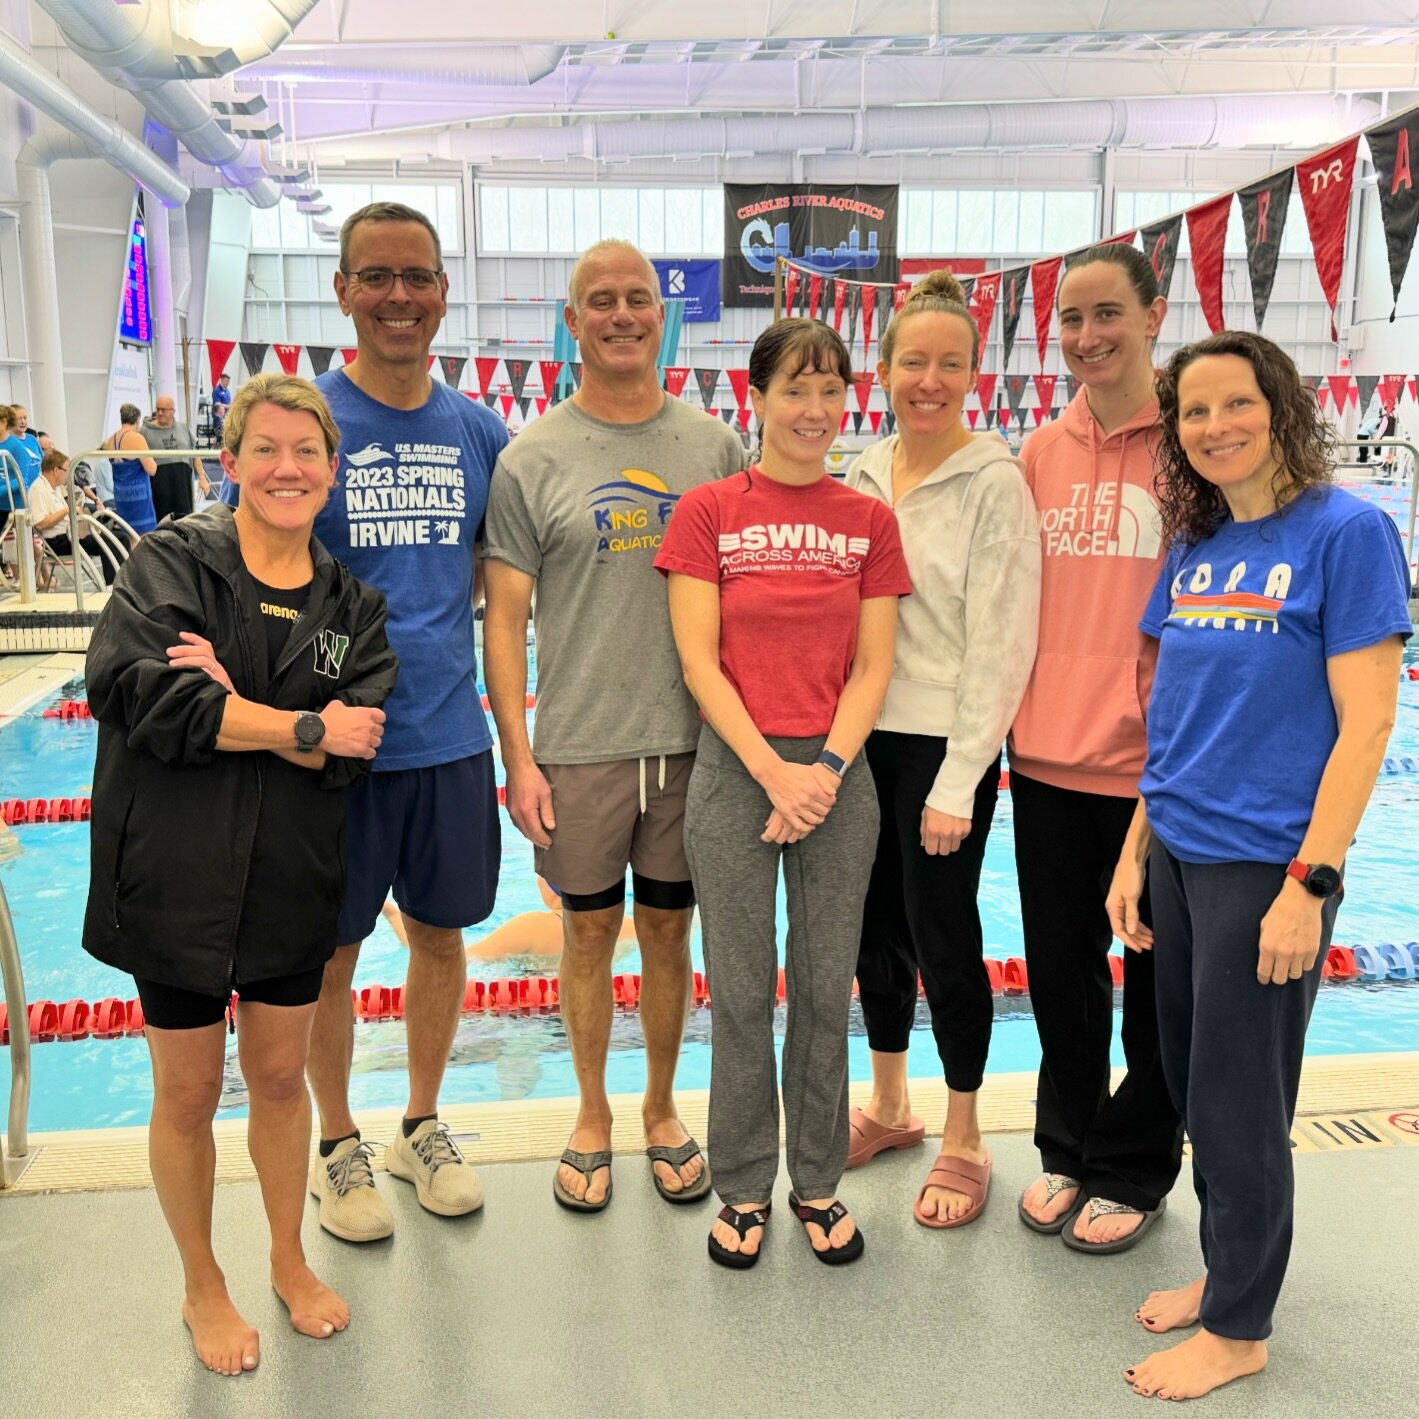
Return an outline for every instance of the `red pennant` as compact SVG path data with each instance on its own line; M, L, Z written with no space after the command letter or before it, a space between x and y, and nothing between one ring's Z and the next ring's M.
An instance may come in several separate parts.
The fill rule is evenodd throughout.
M809 286L808 305L809 314L815 316L819 309L822 293L822 278L820 274L815 273L810 276Z
M1130 245L1134 243L1137 233L1136 229L1109 237L1099 244L1103 245L1118 244L1123 244Z
M435 363L437 356L431 353L427 358L426 372L431 373Z
M845 434L852 420L852 411L844 410L840 423L840 432Z
M1053 409L1055 391L1058 379L1058 375L1046 375L1042 374L1034 377L1035 386L1041 409L1047 412Z
M751 411L748 407L741 406L738 411L738 421L743 432L748 433L750 427Z
M791 316L800 278L798 269L790 266L785 275L783 309L785 316Z
M535 403L539 417L545 413L549 403L549 398L545 396L535 397Z
M491 390L494 377L500 357L480 357L475 357L475 364L477 369L480 389L485 394Z
M1043 408L1037 407L1032 410L1035 423L1037 427L1041 425L1044 420L1045 416L1049 411Z
M1404 375L1385 375L1381 379L1378 387L1382 409L1387 414L1393 412L1402 391L1404 382Z
M1358 139L1357 135L1298 163L1295 170L1313 248L1314 259L1324 292L1332 313L1331 339L1338 339L1334 318L1342 270Z
M509 418L514 402L513 395L506 394L499 397L499 404L505 421Z
M873 410L868 412L867 417L874 435L879 432L883 416L884 411Z
M866 361L872 338L873 330L873 315L876 303L877 289L875 285L863 285L862 290L862 308L864 345L863 354Z
M236 341L209 339L207 343L211 373L211 384L215 388L236 346Z
M965 411L969 423L972 430L975 430L980 416L980 411L976 409L971 409Z
M1419 392L1415 392L1419 387L1419 381L1416 381L1416 376L1409 376L1406 381L1406 387L1411 400L1419 400Z
M1353 381L1350 375L1339 374L1327 376L1327 382L1336 407L1337 411L1343 411L1353 391Z
M665 372L666 389L673 397L680 397L690 375L690 367L666 367Z
M982 410L993 405L997 379L998 375L981 373L978 377L976 391Z
M730 369L726 372L735 396L737 407L743 411L748 403L749 375L747 368L741 369Z
M354 363L358 354L357 348L342 348L341 352L345 365L350 365Z
M284 344L276 343L273 347L283 371L288 375L292 376L296 375L301 351L301 346L293 344Z
M848 282L837 279L834 283L834 301L833 324L835 331L841 334L843 314L848 288Z
M543 360L538 362L542 387L545 395L550 398L554 394L557 381L564 366L564 360Z
M901 282L893 287L893 307L895 312L901 310L910 292L912 282Z
M1048 260L1034 263L1031 269L1031 282L1037 344L1041 364L1045 361L1050 329L1053 317L1056 292L1063 258L1056 257Z
M874 375L870 372L866 372L855 377L853 383L853 391L859 411L866 413L868 404L875 381Z
M1225 323L1222 305L1222 287L1224 244L1234 193L1228 193L1212 201L1190 209L1185 214L1191 247L1191 257L1194 279L1210 330L1215 333L1223 329Z
M982 275L976 281L971 301L971 308L977 320L982 346L988 342L991 322L1000 291L1003 272L995 272L988 275Z
M1323 385L1316 390L1316 395L1318 403L1321 409L1325 409L1329 396L1329 390Z

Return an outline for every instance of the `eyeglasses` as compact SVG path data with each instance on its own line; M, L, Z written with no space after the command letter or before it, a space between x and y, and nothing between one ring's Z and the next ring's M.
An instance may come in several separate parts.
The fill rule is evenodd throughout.
M410 268L397 272L387 268L375 267L345 273L348 279L354 280L371 292L377 294L390 290L396 280L402 280L407 292L425 293L436 289L443 274L442 269Z

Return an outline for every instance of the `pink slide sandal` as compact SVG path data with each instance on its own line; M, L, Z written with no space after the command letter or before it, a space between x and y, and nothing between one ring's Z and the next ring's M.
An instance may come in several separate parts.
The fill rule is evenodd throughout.
M913 1212L916 1221L923 1226L934 1229L947 1229L963 1226L977 1219L983 1212L988 1193L992 1167L991 1159L981 1165L958 1157L942 1155L936 1159L925 1183L920 1190ZM926 1192L932 1187L945 1188L962 1193L971 1200L972 1206L965 1214L954 1220L945 1220L924 1214L920 1208Z
M851 1144L846 1166L850 1169L863 1165L879 1153L889 1149L900 1149L920 1145L925 1139L925 1124L913 1115L905 1129L890 1128L871 1119L862 1109L854 1107L850 1111Z

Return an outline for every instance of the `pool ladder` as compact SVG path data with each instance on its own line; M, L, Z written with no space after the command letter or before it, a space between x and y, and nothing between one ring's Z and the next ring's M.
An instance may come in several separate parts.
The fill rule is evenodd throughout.
M0 1138L0 1191L12 1186L18 1181L19 1171L12 1172L11 1160L24 1160L29 1156L28 1119L31 1079L30 1036L27 1005L22 968L13 922L3 884L0 884L0 972L9 1009L11 1085L8 1138Z

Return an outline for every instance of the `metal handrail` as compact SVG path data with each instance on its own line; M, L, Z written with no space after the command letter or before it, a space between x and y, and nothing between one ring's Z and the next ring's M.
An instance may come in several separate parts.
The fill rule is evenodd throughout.
M1410 472L1410 490L1408 524L1406 536L1406 557L1419 557L1419 551L1415 545L1416 517L1419 513L1419 446L1412 442L1398 439L1364 440L1343 440L1337 440L1336 447L1375 450L1385 448L1396 448L1408 451L1413 460Z
M25 1158L29 1154L28 1133L28 1116L31 1087L31 1045L24 977L13 921L4 889L0 883L0 977L3 981L8 1012L10 1037L11 1094L9 1106L8 1139L0 1149L0 1190L11 1185L9 1158Z

